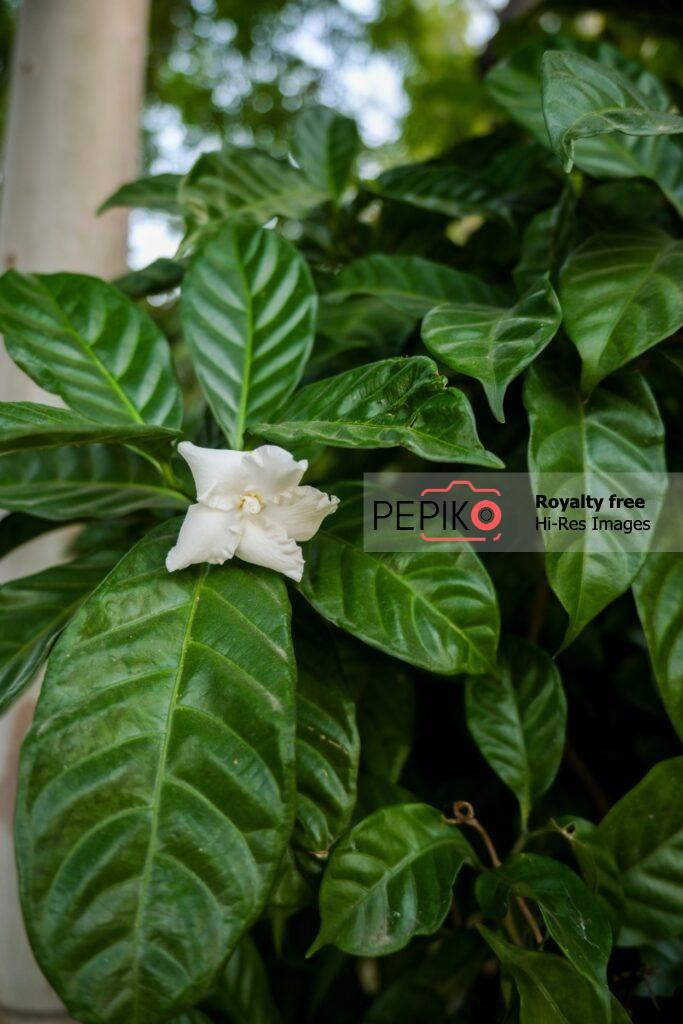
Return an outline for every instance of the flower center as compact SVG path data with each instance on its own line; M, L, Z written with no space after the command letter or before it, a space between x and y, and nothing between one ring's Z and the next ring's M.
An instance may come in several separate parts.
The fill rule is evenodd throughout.
M263 506L262 499L256 494L252 493L248 493L242 496L240 507L245 514L254 515L260 512Z

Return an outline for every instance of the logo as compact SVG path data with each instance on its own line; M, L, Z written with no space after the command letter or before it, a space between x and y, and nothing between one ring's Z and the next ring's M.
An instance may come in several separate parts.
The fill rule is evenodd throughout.
M430 503L436 509L432 518L440 516L446 530L447 506L450 505L450 528L455 531L457 523L466 534L433 536L422 530L420 535L423 540L429 542L444 542L463 541L471 543L494 542L500 540L502 533L499 529L502 517L500 505L493 498L482 495L494 495L500 499L501 493L497 488L482 488L474 486L469 480L453 480L445 488L426 488L421 491L421 499L430 494L449 495L450 501L442 497L440 503L431 499ZM468 497L457 506L458 492L452 493L455 488L463 488L465 493L478 497Z

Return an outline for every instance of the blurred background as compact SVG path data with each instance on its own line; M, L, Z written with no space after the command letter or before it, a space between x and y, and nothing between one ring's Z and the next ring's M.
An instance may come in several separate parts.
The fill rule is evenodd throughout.
M674 98L683 96L683 14L679 5L668 0L630 3L609 0L596 8L574 0L541 3L528 0L384 0L152 0L143 117L143 170L152 173L186 171L201 152L218 148L223 141L262 148L284 155L291 116L309 102L321 102L357 118L366 149L363 170L370 175L383 166L410 158L429 158L468 136L484 132L505 117L486 96L481 75L513 44L561 35L610 42L666 80ZM130 264L136 268L175 251L177 233L164 215L134 213L130 225ZM4 138L11 51L20 0L2 0L0 7L0 129Z

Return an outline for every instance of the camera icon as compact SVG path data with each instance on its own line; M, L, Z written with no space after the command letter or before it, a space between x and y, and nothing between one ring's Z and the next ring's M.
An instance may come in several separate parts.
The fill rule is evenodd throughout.
M476 543L495 542L501 539L502 533L499 528L502 520L502 510L499 503L494 499L502 497L499 489L476 487L470 480L458 479L450 482L445 488L426 488L421 491L420 498L424 499L429 495L441 495L440 499L428 499L430 503L438 509L439 525L443 527L443 533L437 536L423 530L420 537L427 542L459 542ZM437 515L429 516L421 516L421 522L425 525L430 518L436 520ZM454 531L447 535L446 529Z

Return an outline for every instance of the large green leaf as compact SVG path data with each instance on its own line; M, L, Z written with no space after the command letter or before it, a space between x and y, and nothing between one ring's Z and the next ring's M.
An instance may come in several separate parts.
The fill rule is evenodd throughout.
M424 316L432 307L444 302L487 304L495 304L504 292L475 276L417 256L372 254L348 265L334 279L331 290L326 293L327 301L341 301L356 293L375 296L409 315L416 317Z
M161 257L139 270L132 270L119 277L112 283L131 299L138 299L171 291L181 283L186 269L186 261Z
M681 935L683 931L683 756L660 762L631 790L615 804L600 824L600 829L613 854L621 874L625 894L624 920L626 927L637 935L656 940Z
M528 223L523 234L520 259L513 271L513 277L518 291L523 294L544 274L549 273L552 281L555 281L557 273L574 245L577 226L575 217L576 195L572 187L568 186L563 192L558 202L553 206L535 215Z
M476 888L477 897L485 913L502 917L511 896L529 898L538 904L545 924L551 936L578 971L597 986L607 1005L608 997L606 969L612 946L612 934L609 920L600 903L577 874L565 865L550 858L534 854L519 854L509 857L500 867L486 872L477 879Z
M529 466L536 492L544 492L543 474L561 473L573 478L572 494L623 493L624 488L615 483L613 474L661 473L665 471L663 425L654 397L643 378L631 372L609 379L584 403L570 366L557 360L535 363L529 372L524 393L530 424ZM588 551L584 532L576 532L570 546L562 542L563 550L546 551L546 570L550 584L571 618L563 644L568 645L600 611L628 588L644 561L645 551L625 550L615 534L602 534L606 545L613 544L609 551ZM577 512L578 517L588 516L591 512ZM656 500L664 496L653 493L652 498Z
M477 215L504 222L509 219L508 210L498 191L486 179L485 175L474 170L450 163L416 163L394 168L384 172L373 183L366 183L366 187L380 196L399 201L453 218L459 218L468 215Z
M290 833L294 809L294 661L289 630L289 606L283 581L272 573L238 562L168 574L163 557L177 535L178 522L171 520L140 542L82 607L53 652L33 726L23 748L18 801L17 846L23 907L33 947L44 971L75 1017L90 1024L154 1024L195 1001L208 989L219 967L263 906Z
M586 884L600 902L610 921L615 940L619 932L624 898L623 887L615 859L599 827L586 819L571 815L558 818L557 825L562 829L580 869L583 878Z
M203 246L191 263L182 287L182 322L186 340L201 385L215 415L232 446L240 449L246 427L267 415L291 393L300 378L313 343L316 297L307 264L294 247L275 232L231 222Z
M348 182L360 144L358 130L354 120L326 107L314 105L304 108L295 121L292 144L293 154L311 184L319 191L328 195L333 199L338 199Z
M232 1024L279 1024L281 1018L271 994L267 971L259 952L252 939L247 934L239 943L221 973L216 984L202 1004L205 1009L222 1020L227 1020Z
M205 233L217 229L226 218L245 220L250 223L263 224L276 215L292 218L302 217L327 197L326 191L317 190L305 176L288 162L275 159L264 152L234 147L227 147L219 151L203 154L181 182L178 195L181 208L186 218L188 229L187 245L195 241Z
M80 414L105 423L145 423L174 428L180 427L182 412L181 394L172 368L169 347L163 335L150 318L115 287L97 279L78 274L27 275L11 269L0 280L0 329L11 357L43 388L59 395Z
M468 728L489 764L516 796L520 804L523 828L534 801L550 787L560 766L565 740L566 716L566 701L560 676L554 661L535 644L517 637L506 636L501 644L498 670L495 675L468 677L466 685L466 711Z
M93 590L117 560L112 551L105 551L76 559L64 565L51 568L37 574L11 581L0 586L0 713L4 711L32 680L37 670L46 657L53 642L87 595Z
M294 639L298 670L296 702L297 712L296 746L297 758L297 813L293 839L299 847L309 852L326 852L350 822L355 802L359 755L359 737L356 722L356 711L351 689L342 673L330 628L309 610L309 615L298 615L295 621Z
M0 508L26 512L51 520L65 520L83 518L112 518L142 508L168 507L179 509L187 506L188 498L165 480L150 462L125 448L102 445L87 445L82 447L20 452L0 457Z
M605 377L676 331L683 323L683 243L654 228L641 229L636 232L606 232L591 237L572 254L563 267L560 278L560 295L566 330L578 348L583 363L582 386L587 393Z
M79 445L99 443L147 445L156 442L169 442L180 435L180 430L141 423L117 423L104 425L68 410L30 402L0 402L0 455L27 449L44 449L67 445Z
M599 64L582 54L550 49L543 56L541 77L543 113L551 144L561 159L565 171L570 171L573 165L575 144L579 139L616 132L632 136L648 136L683 132L683 117L651 106L647 98L621 73Z
M346 527L347 518L362 523L362 501L355 495L343 501L337 514L306 546L306 567L299 590L321 615L366 643L405 661L441 674L493 671L499 630L499 615L495 590L479 558L466 546L455 552L411 552L391 553L363 551L361 536Z
M489 929L479 925L480 931L500 961L504 972L513 978L520 997L519 1024L609 1024L610 1018L594 985L576 971L570 963L552 954L532 952L510 944Z
M645 177L656 182L679 213L683 216L683 149L672 139L665 135L651 136L629 136L613 131L612 133L577 139L574 149L574 161L581 170L600 178L624 178ZM545 48L542 43L531 43L520 47L497 65L488 76L487 85L494 98L543 145L549 146L548 133L544 119L541 98L541 66ZM611 68L627 79L647 101L649 106L658 111L668 111L670 101L661 83L652 75L605 43L586 43L571 39L558 37L553 42L554 47L583 52L596 59L602 69Z
M159 211L172 214L177 214L181 211L178 199L178 191L182 176L174 173L162 173L155 175L147 176L124 184L105 200L98 209L99 214L116 207L140 208L153 211Z
M449 368L476 378L482 383L492 410L498 420L504 422L503 399L508 385L532 362L554 337L560 325L562 315L559 303L548 277L544 275L510 308L487 305L451 303L433 308L424 319L421 336L428 350Z
M654 673L662 699L670 719L679 736L683 739L683 604L681 599L683 594L683 553L650 553L632 586L640 619L647 642Z
M425 357L398 357L364 365L304 387L267 422L254 422L253 431L264 438L286 446L307 442L319 442L345 448L380 448L401 445L427 459L470 463L495 468L502 466L501 461L482 446L477 435L473 412L465 394L456 389L444 389L445 379L438 374L436 363Z
M320 893L321 928L310 953L331 942L349 954L375 956L390 953L402 948L416 935L433 933L439 928L449 909L454 881L463 864L476 864L476 856L459 829L445 823L437 810L422 803L399 805L380 810L358 824L334 849L324 875Z

